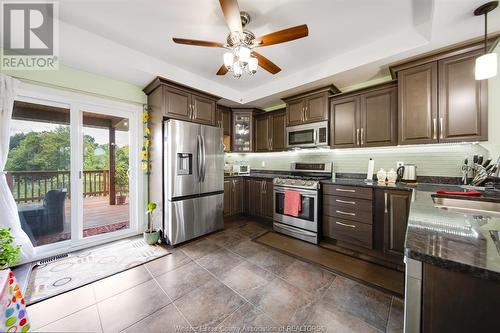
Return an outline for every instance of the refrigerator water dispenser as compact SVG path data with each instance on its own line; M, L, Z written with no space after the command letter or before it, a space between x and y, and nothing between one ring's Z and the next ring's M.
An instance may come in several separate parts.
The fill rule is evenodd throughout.
M177 175L191 175L192 173L192 158L193 154L189 153L177 153Z

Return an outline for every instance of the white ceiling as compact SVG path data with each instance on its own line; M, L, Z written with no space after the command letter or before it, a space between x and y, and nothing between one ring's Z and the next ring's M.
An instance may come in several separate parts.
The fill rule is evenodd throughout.
M309 37L264 48L259 51L283 69L279 74L272 75L261 69L255 76L234 79L230 74L222 77L214 75L222 63L223 49L198 47L174 44L171 39L175 37L220 41L224 41L228 32L218 0L64 0L59 2L61 40L60 44L61 62L66 65L144 86L158 75L221 96L226 105L248 104L260 107L269 107L280 103L279 98L301 90L331 83L344 87L387 74L388 63L481 35L483 31L483 19L473 16L472 11L487 0L244 0L239 0L240 9L250 13L252 20L248 26L257 36L305 23L309 25ZM500 31L500 8L490 15L489 31Z

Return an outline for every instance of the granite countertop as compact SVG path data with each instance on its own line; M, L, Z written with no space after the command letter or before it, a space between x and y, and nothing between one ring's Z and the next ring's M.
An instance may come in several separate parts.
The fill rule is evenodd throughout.
M453 211L435 207L432 198L435 190L444 186L434 186L435 188L416 189L414 200L411 205L405 244L405 255L410 258L473 275L479 277L500 282L500 254L490 234L490 230L500 230L500 214L495 216L485 213L472 213L464 211ZM452 190L460 190L460 186L446 186Z
M449 191L464 191L459 185L423 184L394 184L388 185L375 182L366 182L361 179L338 179L321 181L325 184L348 185L377 188L411 190L413 191L405 243L405 256L417 260L449 269L470 274L477 277L500 282L500 254L490 234L490 230L500 230L500 214L493 216L486 213L472 213L464 211L453 211L435 207L432 197L439 188ZM482 198L462 198L466 200L500 201L498 197L492 197L484 192Z

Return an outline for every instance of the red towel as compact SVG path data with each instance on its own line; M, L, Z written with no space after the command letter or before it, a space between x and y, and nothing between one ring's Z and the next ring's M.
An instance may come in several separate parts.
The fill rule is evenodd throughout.
M466 192L457 192L441 190L437 190L436 193L438 194L447 195L466 196L477 197L481 196L481 192L475 191L477 190L473 190Z
M285 191L284 210L284 214L289 215L296 217L299 216L299 212L300 214L302 208L301 203L301 195L299 192L293 191Z

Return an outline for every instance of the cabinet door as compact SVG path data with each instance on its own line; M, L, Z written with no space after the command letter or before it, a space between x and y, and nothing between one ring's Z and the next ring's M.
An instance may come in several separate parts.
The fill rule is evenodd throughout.
M287 126L298 125L302 124L304 121L304 111L305 107L303 98L298 100L290 101L287 105Z
M166 117L178 119L183 120L190 120L190 114L191 116L190 107L190 94L186 91L169 87L164 87L164 104L165 102L164 114Z
M286 138L285 127L286 117L285 112L281 114L276 114L272 116L272 120L271 143L271 147L273 151L281 151L285 150L286 146Z
M232 203L232 180L225 180L224 183L224 197L223 204L224 212L224 216L228 216L231 215Z
M337 100L332 100L330 108L331 115L330 126L330 143L335 148L350 148L359 146L359 136L360 132L359 125L359 97L356 96Z
M222 125L222 127L224 131L224 135L226 135L230 136L232 131L231 130L231 112L229 111L224 111L223 110L221 119Z
M256 180L252 179L250 182L249 214L252 215L257 216L261 216L262 214L262 193L263 189L261 180Z
M399 105L398 110L399 135L398 136L400 144L434 143L438 142L437 115L437 63L430 63L400 71L398 74Z
M262 209L261 216L267 218L272 219L273 217L274 207L273 202L274 204L273 195L273 185L271 181L262 181L262 190L263 188L261 200L262 200L262 205L261 203Z
M308 97L306 101L305 116L305 122L312 122L323 121L328 119L328 93L320 93L322 94L315 95Z
M360 96L361 112L361 118L360 141L361 146L369 147L395 145L397 142L396 134L397 100L397 87L386 88L367 93Z
M208 98L194 94L191 95L192 111L192 121L203 124L215 126L216 106L216 102Z
M242 179L235 179L233 180L232 189L233 193L232 202L232 214L238 214L242 212L242 202L244 186L244 180Z
M384 250L386 253L396 255L402 257L404 253L404 245L408 220L411 198L411 191L388 191L390 190L384 192L384 229L385 233L384 238Z
M262 116L255 119L255 151L261 152L264 151L269 151L271 147L270 146L270 139L271 135L270 132L272 129L270 125L270 116Z
M474 72L475 64L475 59L483 53L483 51L476 51L442 60L438 63L439 69L439 142L454 142L487 140L487 80L476 81Z

